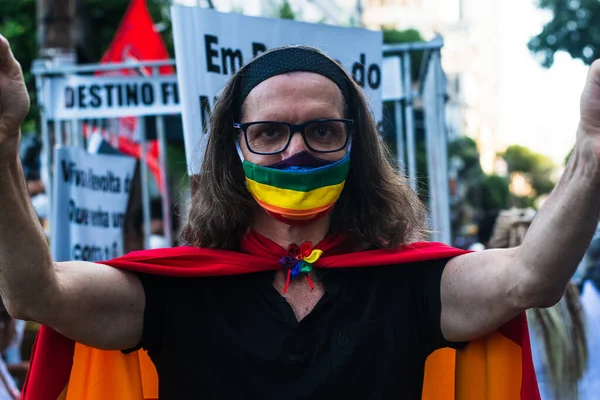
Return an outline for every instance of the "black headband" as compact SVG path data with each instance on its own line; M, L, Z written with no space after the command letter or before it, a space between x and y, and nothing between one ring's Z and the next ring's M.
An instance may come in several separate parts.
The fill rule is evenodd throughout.
M308 48L300 47L287 47L281 49L270 51L260 56L245 66L243 73L240 94L237 101L238 106L240 106L253 88L262 82L271 77L281 74L300 71L317 73L333 81L340 89L345 99L349 100L350 88L350 83L345 73L340 65L326 56L319 52Z

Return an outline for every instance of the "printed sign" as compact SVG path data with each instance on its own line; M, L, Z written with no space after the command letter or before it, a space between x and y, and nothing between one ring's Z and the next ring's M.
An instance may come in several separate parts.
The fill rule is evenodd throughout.
M47 118L61 120L72 119L125 117L151 115L177 114L181 112L177 79L175 75L167 76L163 75L159 76L138 77L124 76L71 76L48 79L44 91Z
M312 24L280 19L251 17L233 13L221 13L210 9L173 6L171 11L176 52L177 71L180 90L185 143L189 172L194 174L199 172L208 138L209 118L217 96L229 77L242 66L257 55L271 48L284 45L302 44L318 47L343 65L365 92L377 121L381 121L382 49L382 32L362 29L338 27L322 24Z
M78 260L95 262L110 259L123 255L123 224L136 162L133 158L123 156L90 154L79 148L57 146L54 153L55 171L51 243L52 257L56 261Z

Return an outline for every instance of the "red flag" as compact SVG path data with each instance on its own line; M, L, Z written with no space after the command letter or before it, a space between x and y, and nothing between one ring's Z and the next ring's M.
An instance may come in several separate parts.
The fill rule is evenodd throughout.
M168 60L169 56L166 46L161 36L154 28L154 24L148 10L146 0L132 0L108 49L99 63L124 63L128 61L153 61ZM138 119L134 117L123 117L118 119L118 135L134 139ZM125 69L118 71L99 72L98 75L142 75L149 76L153 71L149 68L145 67L137 69ZM159 74L174 74L173 66L167 65L159 67Z
M165 44L161 36L154 28L154 23L148 10L146 0L132 0L109 47L99 63L125 63L129 61L155 61L166 60L170 58ZM118 119L118 130L119 142L118 149L127 154L140 158L140 145L135 150L133 141L137 127L138 117L123 117ZM132 75L136 76L143 75L152 75L153 71L148 67L136 69L128 69L98 72L97 75ZM148 154L148 163L160 187L162 187L158 162L158 149L150 143L155 152ZM159 75L176 73L171 65L159 66ZM129 151L123 151L123 145Z
M102 58L101 63L135 61L168 60L169 56L166 46L161 36L154 28L154 24L147 7L146 0L132 0L123 18L110 46ZM159 68L160 74L174 74L173 66L163 66ZM140 72L145 75L150 75L152 71L145 69ZM122 73L127 75L136 74L133 70Z

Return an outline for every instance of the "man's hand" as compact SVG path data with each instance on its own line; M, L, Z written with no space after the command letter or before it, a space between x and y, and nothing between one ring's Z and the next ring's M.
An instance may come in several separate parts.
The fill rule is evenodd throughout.
M564 294L566 286L576 269L595 231L600 212L600 62L595 61L590 69L580 103L580 118L575 149L558 184L540 210L528 231L522 244L517 248L477 252L457 257L449 261L443 274L441 291L442 303L442 332L449 341L466 341L483 335L503 324L525 309L553 306Z
M20 65L13 56L7 39L0 35L0 146L19 137L20 127L24 120L29 110L29 96L25 85L22 71Z

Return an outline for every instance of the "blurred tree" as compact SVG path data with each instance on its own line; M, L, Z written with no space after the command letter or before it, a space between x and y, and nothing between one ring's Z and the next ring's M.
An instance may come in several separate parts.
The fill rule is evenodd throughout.
M552 12L552 19L545 25L540 33L532 38L528 44L529 49L541 56L541 64L545 67L551 67L554 61L554 54L558 51L564 51L570 54L573 58L582 60L586 64L590 64L596 59L600 57L600 2L596 0L538 0L538 7Z
M517 145L512 145L507 147L505 151L501 155L506 162L509 170L509 172L519 172L528 173L532 171L537 163L536 155L529 149L523 146Z
M467 200L474 205L478 205L478 209L484 212L504 209L508 208L510 195L509 188L509 181L504 177L493 174L491 175L482 175L480 180L472 183L467 192Z
M458 157L462 162L462 166L458 172L461 179L469 175L482 175L483 173L480 163L480 155L478 151L476 142L472 138L465 136L456 139L448 143L448 152L449 158L454 157Z
M507 163L509 173L518 172L524 173L529 179L532 186L536 193L536 197L541 195L550 193L554 187L554 183L551 179L551 175L554 168L554 163L550 158L541 154L533 152L529 149L523 146L517 145L510 145L501 155Z
M291 7L291 6L287 0L285 0L282 4L279 10L279 18L286 19L295 20L296 18L295 14Z
M20 63L22 67L32 103L32 108L30 113L22 128L23 132L34 131L36 118L40 111L35 107L36 101L35 82L30 70L33 60L37 57L36 28L36 0L22 0L20 1L2 1L0 16L0 33L8 39L15 57Z
M500 210L508 207L510 196L508 179L497 175L487 175L483 172L480 162L480 155L475 141L469 137L463 136L448 143L448 157L450 162L449 169L454 180L451 182L452 192L450 205L451 209L451 222L453 238L463 237L465 233L464 228L473 224L473 222L489 218Z
M458 178L464 186L466 195L466 201L481 213L505 208L508 206L509 194L509 184L506 178L496 175L486 175L483 171L480 162L480 155L478 151L476 142L468 137L464 136L454 140L448 144L448 151L449 159L456 158L460 159L460 163L461 167L458 171Z

